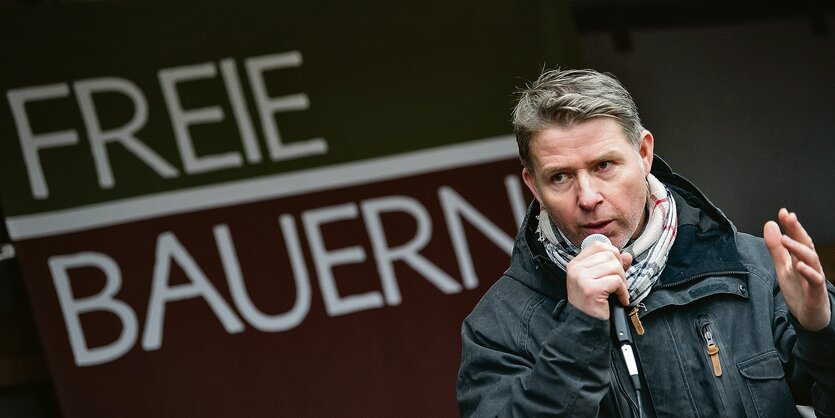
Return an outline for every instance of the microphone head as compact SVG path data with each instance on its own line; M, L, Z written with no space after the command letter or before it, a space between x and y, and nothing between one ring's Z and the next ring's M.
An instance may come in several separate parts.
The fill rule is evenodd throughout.
M608 244L612 244L608 237L602 234L591 234L584 239L581 244L581 250L585 249L590 245L595 242L600 242Z

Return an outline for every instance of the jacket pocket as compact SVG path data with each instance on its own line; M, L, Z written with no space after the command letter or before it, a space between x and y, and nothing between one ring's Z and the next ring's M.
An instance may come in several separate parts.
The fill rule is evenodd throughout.
M799 416L789 388L786 382L782 363L774 350L745 361L738 363L737 367L748 392L749 398L743 395L745 411L747 416L764 418L769 417L778 418ZM746 388L740 388L743 392Z

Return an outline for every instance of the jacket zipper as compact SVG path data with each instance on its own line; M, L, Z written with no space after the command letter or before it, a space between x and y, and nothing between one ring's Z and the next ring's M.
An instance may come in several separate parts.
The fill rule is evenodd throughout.
M725 271L723 272L715 272L699 274L673 283L663 284L658 285L653 287L656 289L663 289L677 286L688 283L692 281L711 276L726 275L744 275L749 273L745 271Z
M676 282L654 286L655 289L664 289L682 285L710 276L727 275L745 275L749 273L745 271L724 271L722 272L715 272L699 274ZM628 316L638 336L644 335L645 329L640 319L640 310L642 309L646 312L648 311L645 305L641 303L637 306L632 308L628 313ZM721 375L721 364L720 367L718 376ZM718 355L715 358L718 363ZM715 347L718 351L718 346Z
M722 272L716 272L699 274L673 283L663 284L654 286L654 289L664 289L682 285L707 277L722 275L744 275L749 273L745 271L726 271ZM636 331L639 336L644 334L645 330L641 321L640 320L640 307L646 312L648 311L645 305L641 304L631 310L628 315ZM716 358L718 362L718 357L716 357Z
M705 338L707 345L706 349L712 363L714 376L717 377L721 377L722 371L721 362L719 356L720 347L716 344L711 331L709 325L705 325L703 329L703 337Z
M721 347L718 340L718 336L712 326L712 320L708 317L702 317L699 322L699 331L704 341L705 347L705 351L708 356L710 363L708 367L711 369L719 394L723 416L727 416L728 410L728 405L726 397L724 379L722 379L722 369L720 357Z

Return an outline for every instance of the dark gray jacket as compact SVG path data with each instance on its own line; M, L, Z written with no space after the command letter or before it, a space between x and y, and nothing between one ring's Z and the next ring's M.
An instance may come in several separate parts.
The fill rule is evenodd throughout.
M672 189L679 213L678 234L664 271L640 310L639 317L646 331L641 337L633 333L642 379L645 417L797 417L796 404L814 404L819 416L835 416L835 320L824 330L812 333L802 329L788 312L777 284L773 265L762 239L737 232L731 222L691 184L656 157L652 173ZM534 202L516 239L510 268L487 292L462 325L462 360L456 388L461 416L563 416L568 417L635 416L635 396L624 364L611 341L609 322L588 316L566 302L565 273L549 260L536 236L538 205ZM710 357L706 335L708 330L719 352ZM830 300L835 302L835 290L829 285ZM714 364L718 359L719 377Z

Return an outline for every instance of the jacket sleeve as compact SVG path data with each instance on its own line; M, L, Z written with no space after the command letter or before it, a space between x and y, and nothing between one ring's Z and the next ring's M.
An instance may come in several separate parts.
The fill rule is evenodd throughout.
M593 417L598 416L601 401L609 390L611 342L608 335L609 322L586 315L565 301L559 303L553 314L555 324L538 353L528 353L527 343L528 317L512 331L498 329L502 315L472 314L462 325L462 358L457 385L458 406L462 417L505 417L528 416Z
M782 355L789 359L790 369L789 381L797 400L811 400L812 405L819 416L835 416L835 288L827 282L831 309L833 314L828 327L815 332L806 331L787 310L781 294L777 291L775 304L777 308L775 318L775 344Z

